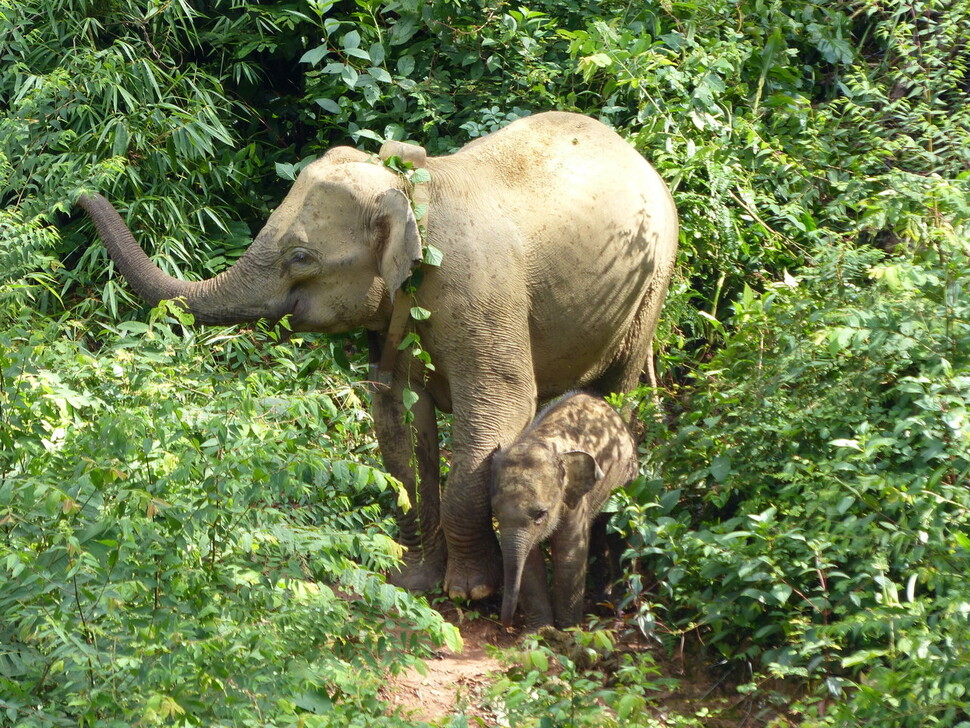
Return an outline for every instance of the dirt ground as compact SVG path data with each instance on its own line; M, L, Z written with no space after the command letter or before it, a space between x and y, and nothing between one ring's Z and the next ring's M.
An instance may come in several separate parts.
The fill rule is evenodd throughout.
M427 661L428 673L424 675L413 669L404 674L391 678L385 692L384 698L412 720L433 723L457 714L480 719L479 725L492 726L499 724L482 698L503 669L502 664L490 654L489 646L504 648L516 647L523 636L521 632L505 630L495 616L488 616L490 611L469 614L451 605L438 608L446 618L460 629L464 643L464 651L456 654L445 648ZM670 678L671 690L655 696L655 716L662 721L669 715L677 725L675 715L694 716L698 709L707 709L705 725L712 728L760 728L770 723L774 726L788 725L778 712L757 697L738 694L737 685L746 681L736 668L719 663L706 664L702 659L685 654L665 656L654 653L661 671Z
M520 637L516 634L506 631L496 619L475 615L470 619L460 610L451 606L440 609L444 616L459 628L465 646L461 653L454 653L443 647L433 658L426 660L428 674L424 675L414 669L391 679L385 698L393 706L401 708L404 714L416 720L434 723L457 713L482 719L486 725L493 725L494 717L482 703L482 697L502 668L501 664L487 652L486 646L513 647Z

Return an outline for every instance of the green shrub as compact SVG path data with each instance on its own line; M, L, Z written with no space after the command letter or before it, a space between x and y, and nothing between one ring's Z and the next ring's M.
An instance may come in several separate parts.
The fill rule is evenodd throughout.
M543 728L554 726L598 726L642 726L646 728L674 725L691 728L702 724L693 719L674 717L671 724L647 708L656 706L657 698L670 681L663 677L650 652L629 652L620 650L609 633L603 630L587 633L577 630L564 633L551 630L540 636L533 635L525 640L520 651L508 654L509 669L490 689L490 704L503 725Z
M662 477L641 482L622 523L633 539L631 554L641 572L655 576L655 584L640 582L640 624L658 634L694 632L728 656L759 660L768 675L807 678L839 694L848 689L850 711L897 686L898 704L873 713L895 725L951 724L955 716L967 719L963 704L968 665L966 576L970 565L970 305L965 286L970 270L964 218L957 229L943 229L912 259L893 259L867 248L820 250L815 265L738 298L723 347L695 372L691 394L667 441L650 454ZM941 184L943 197L956 191Z
M304 349L276 347L251 353L250 367L219 371L213 358L228 346L247 347L237 336L178 334L166 319L128 325L102 349L93 352L90 339L58 337L52 329L71 329L71 322L23 316L0 336L0 526L5 534L0 547L0 713L16 725L288 725L328 715L327 725L381 724L384 707L377 694L386 670L398 671L434 645L459 638L425 602L386 584L375 573L396 563L397 548L386 534L378 502L393 483L370 463L368 421L357 391L337 377L299 373L309 359Z

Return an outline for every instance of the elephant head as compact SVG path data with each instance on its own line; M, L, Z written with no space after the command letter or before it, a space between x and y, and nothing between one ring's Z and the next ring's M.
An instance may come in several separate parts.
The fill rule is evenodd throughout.
M524 568L530 552L554 533L564 515L564 510L574 511L604 474L591 454L582 450L559 451L553 443L527 440L495 453L493 462L492 507L499 529L504 571L504 587L501 619L504 626L510 626L518 603Z
M176 279L161 271L144 253L112 205L101 194L82 195L78 201L94 223L118 269L142 298L153 305L164 299L178 299L201 323L224 324L247 322L263 318L278 320L289 314L293 330L337 333L361 326L378 330L386 325L394 295L420 259L421 249L417 226L400 177L371 156L349 148L336 148L306 167L243 256L233 266L211 279L195 282Z

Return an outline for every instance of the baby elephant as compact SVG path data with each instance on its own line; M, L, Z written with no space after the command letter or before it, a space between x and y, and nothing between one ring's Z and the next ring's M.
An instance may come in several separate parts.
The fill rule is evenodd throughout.
M544 409L512 445L493 454L492 507L499 529L504 564L503 625L510 626L517 604L521 600L528 629L554 623L558 627L574 626L581 621L590 530L591 523L606 502L612 490L631 481L637 473L636 444L623 419L602 398L572 392ZM553 573L551 602L547 586L545 563L541 543L550 538Z

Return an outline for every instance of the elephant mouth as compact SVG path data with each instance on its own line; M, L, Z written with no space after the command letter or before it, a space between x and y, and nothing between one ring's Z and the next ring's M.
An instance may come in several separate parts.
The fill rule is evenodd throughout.
M324 325L316 313L311 298L297 290L291 294L288 298L280 307L278 314L273 320L278 324L283 319L288 317L287 328L293 332L338 333L346 329Z
M291 295L289 302L282 307L281 315L278 317L277 322L288 315L290 324L294 331L299 330L298 325L305 320L307 309L307 304L304 298L297 293Z

